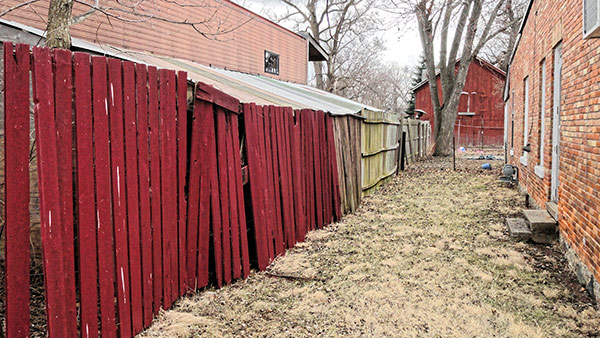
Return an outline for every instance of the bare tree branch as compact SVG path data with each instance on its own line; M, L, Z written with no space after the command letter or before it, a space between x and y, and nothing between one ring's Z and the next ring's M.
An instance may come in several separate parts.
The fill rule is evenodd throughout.
M13 11L18 9L29 5L38 1L40 0L29 0L22 3L21 3L9 8L6 10L2 12L0 12L0 17L1 17Z

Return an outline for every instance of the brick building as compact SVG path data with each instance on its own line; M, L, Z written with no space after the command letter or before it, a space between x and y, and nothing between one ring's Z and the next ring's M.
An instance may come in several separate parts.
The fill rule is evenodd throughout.
M579 278L596 296L600 295L600 176L600 40L591 38L596 36L600 21L597 0L531 0L521 28L519 41L512 57L505 94L505 117L506 121L505 140L509 163L519 167L519 184L527 193L535 206L548 209L558 221L561 241L564 245L572 268L576 270Z
M488 146L501 146L503 141L503 133L504 125L502 91L505 81L506 73L482 59L478 58L470 65L460 102L454 132L457 146L475 147ZM426 112L421 118L429 121L434 126L433 108L430 95L430 89L427 79L413 88L415 95L415 108ZM442 97L439 73L437 77L439 96Z
M96 11L78 23L71 25L72 37L87 41L129 50L148 52L158 55L183 59L207 65L255 74L259 74L281 80L304 84L307 83L309 61L325 60L326 54L311 36L297 34L278 25L228 0L118 2L114 0L100 0L98 4L102 7L114 7L108 13L122 18L124 21ZM46 25L45 18L48 12L49 0L39 0L12 11L1 18L23 24L45 31ZM73 8L73 17L76 18L87 13L91 8L76 2ZM25 1L19 0L1 0L0 5L0 13ZM196 24L175 24L171 22L185 22ZM136 16L129 13L134 10L140 14ZM83 1L92 5L95 1ZM126 7L136 4L135 8Z

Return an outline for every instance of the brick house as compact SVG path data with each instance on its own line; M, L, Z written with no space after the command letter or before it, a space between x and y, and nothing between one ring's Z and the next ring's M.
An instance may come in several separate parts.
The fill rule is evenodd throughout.
M506 73L488 62L480 58L476 58L471 64L469 68L463 92L461 96L454 132L457 146L475 147L492 146L501 146L503 141L503 108L502 91L505 81ZM434 126L433 108L430 95L430 89L427 79L414 87L415 99L415 108L425 112L421 119L428 120ZM439 96L442 97L439 73L437 77Z
M326 60L327 55L310 35L296 33L284 28L279 25L228 0L174 1L150 1L140 4L135 10L142 13L142 17L128 14L131 10L112 0L100 0L100 6L112 6L124 11L111 11L129 21L109 18L101 12L97 11L78 23L71 25L72 37L102 45L107 45L128 50L148 52L158 55L183 59L220 68L262 75L281 80L304 84L307 83L309 62ZM17 9L5 15L0 19L21 23L40 30L45 30L46 24L44 16L48 13L49 0L39 0ZM0 4L0 13L23 2L22 0L2 0ZM89 11L89 7L76 2L73 8L73 17L77 17ZM168 21L199 23L195 26L199 31L206 34L205 38L190 25L174 24Z
M561 242L564 246L572 268L576 271L579 279L597 298L600 294L600 168L600 40L591 38L597 36L600 20L597 9L600 4L597 0L531 0L521 27L518 44L512 56L505 94L505 144L508 162L519 167L519 183L535 207L548 210L558 221Z

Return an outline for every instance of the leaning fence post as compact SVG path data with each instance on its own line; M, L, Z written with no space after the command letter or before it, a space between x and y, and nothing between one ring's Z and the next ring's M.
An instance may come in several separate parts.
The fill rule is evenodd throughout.
M403 172L405 170L405 166L406 150L406 132L402 131L401 146L400 166L400 168Z

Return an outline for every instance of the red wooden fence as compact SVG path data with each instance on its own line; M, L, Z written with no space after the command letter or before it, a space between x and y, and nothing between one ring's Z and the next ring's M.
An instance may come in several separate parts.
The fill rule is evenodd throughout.
M302 241L308 231L322 227L341 217L337 169L331 117L319 111L301 110L293 111L288 108L244 104L244 114L251 196L258 266L262 270L277 256L283 253L285 249L293 247L297 242Z
M29 73L32 79L39 182L42 246L48 332L49 337L131 337L147 327L161 308L169 308L180 296L214 283L220 286L248 276L252 263L262 270L276 257L303 240L308 231L322 227L341 217L336 158L331 117L322 112L246 104L242 107L238 100L207 85L197 84L194 98L189 98L186 74L104 57L56 50L4 43L5 72L6 244L6 333L8 337L22 337L30 334L29 179ZM241 169L246 163L249 171L249 189L244 189ZM248 234L253 234L254 243L249 243Z

